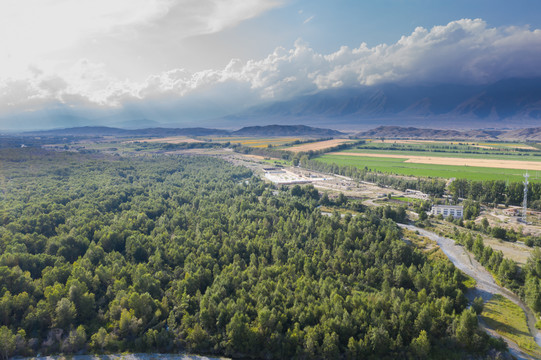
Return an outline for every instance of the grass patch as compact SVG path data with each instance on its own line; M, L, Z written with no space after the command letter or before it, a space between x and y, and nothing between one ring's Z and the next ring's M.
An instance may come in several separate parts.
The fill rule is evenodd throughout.
M481 317L489 327L493 329L499 334L514 341L523 350L533 356L541 359L541 348L538 347L529 331L525 315L520 307L504 297L500 295L495 295L492 299L485 304Z
M390 199L394 200L409 203L422 203L424 200L416 198L413 198L401 196L392 196L392 198Z

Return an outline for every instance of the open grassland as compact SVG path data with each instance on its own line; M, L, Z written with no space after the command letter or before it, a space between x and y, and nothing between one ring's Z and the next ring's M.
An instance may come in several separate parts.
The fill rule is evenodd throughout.
M510 169L470 166L443 165L406 162L406 158L383 157L363 156L350 156L340 153L339 155L331 154L326 154L317 158L317 160L332 164L333 163L343 166L353 166L361 168L366 168L375 171L406 176L452 178L461 178L473 180L497 180L522 181L524 170L518 169ZM530 181L541 181L538 172L531 172Z
M481 318L489 327L493 329L499 334L514 341L522 349L536 358L541 359L541 349L535 342L529 331L525 315L521 308L509 300L500 295L495 295L491 300L485 303Z
M229 142L235 144L240 144L244 146L260 148L264 147L273 146L280 146L291 143L302 139L298 138L292 137L268 138L241 137L211 137L210 140L214 142Z
M316 151L328 149L344 143L352 142L354 140L344 139L333 139L331 140L321 141L297 145L282 149L285 150L295 152L303 152Z

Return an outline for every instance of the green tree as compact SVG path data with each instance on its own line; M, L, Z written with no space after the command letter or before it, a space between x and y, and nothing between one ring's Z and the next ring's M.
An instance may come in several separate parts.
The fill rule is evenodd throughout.
M66 298L62 298L57 304L55 311L55 318L54 322L58 327L66 329L72 324L76 316L76 309L74 304L70 300Z
M425 330L421 330L418 337L413 339L411 343L411 347L412 351L418 358L422 359L426 359L430 353L430 342L428 338L427 333Z
M14 354L15 349L16 345L16 335L12 333L10 329L3 325L0 329L0 352L2 359L7 360L10 356Z

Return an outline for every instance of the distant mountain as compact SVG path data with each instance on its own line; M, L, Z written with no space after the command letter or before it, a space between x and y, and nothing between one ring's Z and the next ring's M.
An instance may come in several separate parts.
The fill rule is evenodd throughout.
M368 138L415 139L497 139L497 135L501 135L502 131L484 131L486 130L466 131L468 132L453 130L429 129L410 127L388 126L381 126L374 129L358 133L355 137L364 138Z
M521 141L541 141L541 127L512 130L474 130L462 131L452 130L430 129L410 127L388 126L381 126L370 130L361 132L354 135L358 138L367 138L378 139L382 138L389 139L417 139L430 140L439 139L474 140L502 140L506 141L510 140Z
M83 127L79 127L62 129L47 130L30 132L24 133L31 135L43 135L66 136L86 136L90 137L103 136L135 136L144 137L189 136L227 135L231 132L225 130L201 128L158 128L136 129L130 130L111 127L97 126L87 126Z
M239 130L232 132L232 135L243 136L302 136L325 137L332 137L343 136L346 134L335 130L319 128L302 125L268 125L266 126L256 126L244 127Z
M520 129L507 132L501 135L499 138L507 140L512 140L535 141L541 141L541 126L536 128L532 128Z
M140 129L154 127L158 127L163 126L163 125L156 121L148 119L137 119L124 121L117 123L113 124L117 127L125 129Z
M505 127L514 124L534 123L541 120L541 78L532 79L510 79L487 85L451 85L447 84L433 85L403 85L391 84L345 89L332 89L288 100L255 107L230 119L251 119L256 122L260 119L292 119L292 123L309 119L323 119L344 124L358 125L367 121L371 124L395 124L407 118L409 124L416 127L416 121L422 122L428 120L439 127L452 127L459 122L461 126L474 123L477 128L484 124L488 127Z
M160 128L134 129L132 130L101 126L91 126L28 132L24 134L29 135L69 136L88 137L115 136L120 137L157 137L180 136L225 136L229 135L240 136L266 136L270 137L279 136L298 136L321 137L333 137L344 136L345 134L336 130L317 128L301 125L288 126L286 125L270 125L266 126L261 126L245 127L236 131L231 131L219 129L197 128Z

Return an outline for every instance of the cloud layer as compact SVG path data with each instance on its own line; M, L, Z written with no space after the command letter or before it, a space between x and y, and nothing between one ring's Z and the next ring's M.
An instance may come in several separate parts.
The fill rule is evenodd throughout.
M23 76L0 79L0 112L34 110L53 104L63 104L70 106L121 107L125 104L166 99L206 98L245 107L266 100L278 100L331 88L381 84L389 82L404 83L490 83L504 78L541 76L541 30L515 27L491 28L482 20L463 19L429 29L419 28L391 45L383 44L373 47L362 44L357 48L343 47L331 54L320 54L299 40L292 49L279 48L263 59L243 62L233 59L225 68L208 70L191 73L181 69L173 69L150 76L144 81L119 80L107 72L104 64L97 64L83 59L67 66L62 71L50 72L37 67L28 68ZM269 1L232 1L228 12L220 7L223 2L203 2L222 14L222 18L207 22L197 32L211 32L247 17L251 17L277 3ZM155 16L161 16L162 6L169 11L165 2L156 2ZM134 14L126 18L137 18L138 14Z

